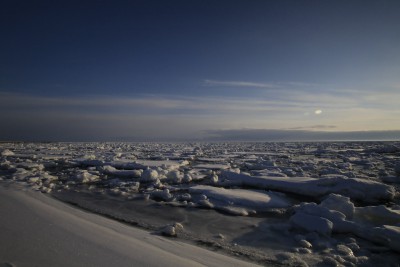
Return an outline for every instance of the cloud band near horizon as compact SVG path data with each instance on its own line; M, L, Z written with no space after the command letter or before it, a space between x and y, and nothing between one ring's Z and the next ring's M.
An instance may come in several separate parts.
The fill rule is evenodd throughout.
M53 140L58 140L71 139L89 139L96 134L103 140L129 136L134 139L174 139L178 140L203 138L204 132L223 129L265 129L318 130L343 132L356 131L398 130L400 111L388 105L388 96L393 101L398 95L389 93L387 97L373 98L373 94L365 94L363 98L331 95L327 94L295 93L289 96L284 93L264 98L254 98L197 96L168 95L145 95L118 97L104 95L67 97L34 96L27 94L4 93L0 94L0 122L3 128L0 139L9 139L14 136L20 139L28 139L35 136Z

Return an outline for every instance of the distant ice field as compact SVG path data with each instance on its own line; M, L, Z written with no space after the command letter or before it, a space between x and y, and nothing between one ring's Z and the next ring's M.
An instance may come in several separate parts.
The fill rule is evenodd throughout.
M312 143L231 143L0 143L0 185L18 184L20 188L28 188L91 212L97 213L132 226L143 228L151 233L197 245L254 263L264 265L282 264L286 266L383 266L395 266L400 260L400 142L334 142Z

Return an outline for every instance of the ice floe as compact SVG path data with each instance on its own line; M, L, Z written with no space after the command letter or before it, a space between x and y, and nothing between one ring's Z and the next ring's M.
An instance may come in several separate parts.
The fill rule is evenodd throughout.
M108 165L103 167L103 171L104 173L109 175L127 178L140 178L142 175L142 170L119 170L111 166Z
M189 192L192 194L202 195L207 196L208 201L212 203L215 208L227 210L225 211L242 209L244 213L265 212L277 209L285 209L291 206L291 203L284 195L272 192L268 192L252 190L234 189L227 189L204 185L198 185L193 187L189 188Z
M375 181L365 179L353 178L346 178L341 176L337 176L326 178L292 177L275 177L253 176L243 174L239 174L225 170L222 174L223 181L220 184L234 186L249 186L263 189L280 191L293 193L313 197L320 197L325 196L331 193L335 193L350 197L351 199L362 200L368 202L375 202L381 200L390 200L394 198L396 194L395 187Z

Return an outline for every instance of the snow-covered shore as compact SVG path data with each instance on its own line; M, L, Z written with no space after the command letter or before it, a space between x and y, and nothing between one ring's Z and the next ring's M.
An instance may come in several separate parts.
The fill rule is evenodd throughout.
M175 266L257 266L250 263L239 260L182 242L151 234L146 231L126 225L104 217L77 209L37 192L19 187L1 184L0 189L0 266L52 266Z

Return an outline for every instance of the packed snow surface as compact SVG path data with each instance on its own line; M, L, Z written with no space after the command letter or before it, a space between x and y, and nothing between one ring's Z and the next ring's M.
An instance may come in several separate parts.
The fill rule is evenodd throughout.
M89 253L99 253L108 246L99 246L98 240L118 242L114 252L123 254L120 262L144 255L154 264L159 261L153 248L145 242L149 252L128 253L128 247L140 241L113 234L109 236L81 234L88 229L64 226L69 222L69 214L79 212L42 195L44 193L87 210L139 226L156 234L144 240L162 240L159 247L165 253L178 252L182 241L203 246L262 265L315 266L395 266L400 260L400 203L399 199L400 173L400 142L327 142L322 143L25 143L0 143L0 183L5 188L1 208L11 212L21 199L32 198L33 211L39 206L34 203L50 203L44 221L36 223L28 218L32 213L16 213L12 223L2 219L1 223L7 223L9 239L3 238L2 255L16 255L29 246L36 247L22 238L13 243L10 235L24 222L32 222L34 233L23 233L34 240L45 223L55 225L52 233L56 238L74 241L78 247L74 252L62 242L43 237L50 251L52 242L60 242L58 253L84 255L84 244L90 244ZM108 221L104 226L98 218L78 218L85 225L98 225L108 235L116 222ZM179 253L176 259L179 264L192 266L194 258ZM237 265L229 262L233 258L225 257L222 262L200 262L205 265ZM63 214L60 218L52 217L54 205L61 205ZM13 258L0 258L4 265ZM103 265L114 257L112 252ZM124 241L132 242L125 249ZM13 248L19 248L18 252L12 254ZM132 227L124 226L124 231ZM61 265L51 261L52 265Z
M257 265L242 261L188 244L152 235L141 229L133 228L115 221L93 214L74 209L53 199L27 191L17 191L13 188L4 188L0 186L0 198L2 205L2 218L0 222L0 266L124 266L217 266L255 266ZM170 231L175 231L176 226L170 226Z

